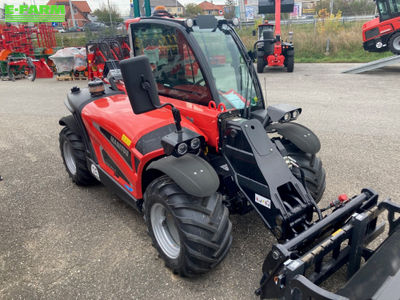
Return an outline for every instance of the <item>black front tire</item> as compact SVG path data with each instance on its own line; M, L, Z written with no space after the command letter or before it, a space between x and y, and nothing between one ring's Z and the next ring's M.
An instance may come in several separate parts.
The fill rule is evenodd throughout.
M285 58L285 65L287 69L287 72L293 72L294 70L294 56L290 55Z
M400 53L400 32L393 34L389 40L389 44L388 42L389 48L393 54L399 55Z
M294 159L301 169L303 170L307 188L311 195L314 199L317 204L321 199L325 190L326 184L326 173L324 168L323 168L321 159L314 154L306 153L302 151L292 143L288 141L283 141L283 144L287 152L287 155ZM292 171L295 176L302 182L301 174L297 168L293 168Z
M144 216L153 245L164 260L167 267L171 269L174 273L186 277L190 277L205 273L212 269L224 259L231 245L232 239L231 233L232 225L229 219L229 214L228 210L222 202L222 198L220 194L216 193L209 197L201 198L189 195L185 192L171 179L167 176L161 176L153 181L147 188L144 197ZM173 220L173 229L171 234L174 238L172 242L176 241L176 245L179 245L178 253L174 255L169 255L162 240L157 233L157 219L154 219L154 215L153 210L160 208L160 206L164 208L168 218Z
M258 57L257 60L257 73L263 73L265 65L263 57Z
M98 183L98 181L96 180L88 169L86 161L85 149L86 149L83 141L80 135L75 132L66 125L61 131L59 135L59 142L61 154L66 169L73 182L74 182L78 185L84 186L91 185Z

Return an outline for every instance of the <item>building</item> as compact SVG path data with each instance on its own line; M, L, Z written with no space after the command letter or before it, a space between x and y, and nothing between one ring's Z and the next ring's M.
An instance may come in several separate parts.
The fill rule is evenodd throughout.
M184 7L179 1L175 0L151 0L150 3L151 7L151 11L153 11L155 7L160 6L164 6L168 12L172 15L180 16L184 15Z
M223 16L224 14L224 5L216 5L207 1L204 1L197 5L203 10L203 14L208 15L216 15Z
M89 22L90 22L89 17L88 17L91 12L91 10L87 2L85 1L71 1L74 10L74 17L76 22L76 26L82 27L84 25ZM73 22L72 18L71 13L69 2L68 0L49 0L47 4L48 5L65 5L66 19L68 26L69 27L73 26Z

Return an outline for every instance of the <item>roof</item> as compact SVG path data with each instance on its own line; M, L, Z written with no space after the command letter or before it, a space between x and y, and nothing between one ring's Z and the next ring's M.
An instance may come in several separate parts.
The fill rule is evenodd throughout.
M203 10L222 10L224 9L224 5L216 5L207 1L204 1L197 5Z
M84 13L90 13L91 11L91 10L87 2L85 1L72 1L72 5L76 8L81 12ZM65 5L66 11L69 10L69 1L67 0L49 0L47 4L48 5Z
M161 6L170 7L183 7L183 6L179 1L173 0L151 0L151 7Z

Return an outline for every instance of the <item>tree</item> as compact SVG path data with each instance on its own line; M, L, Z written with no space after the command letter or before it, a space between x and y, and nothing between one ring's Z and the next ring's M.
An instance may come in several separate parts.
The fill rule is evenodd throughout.
M224 11L224 15L225 19L231 19L235 17L235 4L236 4L234 0L226 0L225 5Z
M110 20L110 14L113 25L120 23L123 21L119 13L115 8L116 7L110 6L109 8L103 5L100 9L96 9L93 13L93 15L97 17L98 21L110 26L111 25Z
M333 13L336 14L340 10L343 16L369 15L373 15L375 11L375 5L373 1L367 0L356 0L352 1L342 0L335 0L333 3ZM317 2L316 9L317 12L325 8L329 13L330 7L330 0L322 0Z
M194 3L190 3L185 6L185 16L187 17L191 17L191 18L195 17L200 14L202 14L203 10L202 11L201 7Z

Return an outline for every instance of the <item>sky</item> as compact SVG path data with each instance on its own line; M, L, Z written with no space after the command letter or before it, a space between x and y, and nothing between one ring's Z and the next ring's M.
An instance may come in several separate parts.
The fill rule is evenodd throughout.
M0 7L3 7L4 3L11 5L19 5L25 3L29 5L32 4L40 5L45 4L49 1L47 0L0 0ZM111 5L112 5L118 9L121 15L129 15L129 10L130 0L109 0ZM90 7L93 11L98 8L99 8L103 5L107 5L107 0L98 0L100 1L92 0L87 0ZM199 3L204 0L177 0L184 5L190 3ZM216 4L224 4L225 0L214 0L213 3ZM210 1L212 0L207 0Z

